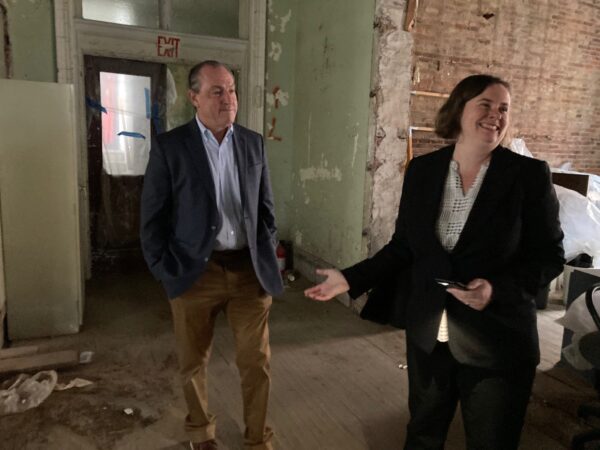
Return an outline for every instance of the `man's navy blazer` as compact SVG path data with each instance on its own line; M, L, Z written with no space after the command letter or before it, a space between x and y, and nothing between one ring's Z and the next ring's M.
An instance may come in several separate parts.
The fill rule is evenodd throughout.
M142 190L140 235L144 257L153 275L162 282L169 298L178 297L191 287L204 271L215 245L217 234L221 226L221 218L217 208L214 182L198 124L194 119L189 123L157 136L153 142ZM262 135L234 123L233 139L241 192L244 224L248 245L256 275L264 290L272 295L280 294L283 290L282 281L276 258L276 231L273 202L267 163Z
M487 368L506 368L514 364L536 364L540 361L534 297L538 291L561 272L564 264L563 235L558 218L558 204L547 164L537 159L524 157L499 146L492 153L490 164L477 197L456 246L450 253L443 248L435 232L446 178L454 148L450 146L411 161L405 177L396 228L392 240L371 258L342 271L350 285L349 294L354 298L374 287L377 292L365 307L371 317L397 326L405 325L408 339L429 354L434 349L443 309L447 310L450 351L460 363ZM475 278L487 279L493 287L492 302L482 311L477 311L456 300L435 282L435 277L468 283Z

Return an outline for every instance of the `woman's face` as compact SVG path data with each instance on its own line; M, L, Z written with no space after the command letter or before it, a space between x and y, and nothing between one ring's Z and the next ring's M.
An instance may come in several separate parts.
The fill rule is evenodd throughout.
M463 111L461 118L461 131L458 137L458 142L483 146L491 150L497 146L502 140L509 125L510 95L509 91L501 84L494 84L489 86L479 95L466 102Z

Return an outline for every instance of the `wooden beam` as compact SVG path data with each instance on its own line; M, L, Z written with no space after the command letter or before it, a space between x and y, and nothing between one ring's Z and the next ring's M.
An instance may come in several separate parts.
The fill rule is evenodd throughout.
M447 98L451 95L447 94L427 91L414 90L409 92L412 94L410 95L421 96L438 97L443 98Z
M416 22L416 17L418 6L418 0L408 0L407 4L407 8L404 25L404 30L409 32L413 30L415 26Z
M48 369L56 369L75 366L79 363L78 353L74 350L62 351L11 358L3 359L0 360L0 375L4 374L28 372L35 372Z
M21 347L17 347L2 349L0 349L0 360L3 359L13 358L36 354L39 350L37 346L25 346Z

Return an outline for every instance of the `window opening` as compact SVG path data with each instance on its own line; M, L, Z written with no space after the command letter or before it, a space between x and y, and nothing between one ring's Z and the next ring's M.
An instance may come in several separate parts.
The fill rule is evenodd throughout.
M105 72L100 72L101 104L103 108L102 117L102 157L103 169L107 174L115 176L138 176L144 174L148 160L151 142L151 121L152 112L150 91L151 85L151 77Z

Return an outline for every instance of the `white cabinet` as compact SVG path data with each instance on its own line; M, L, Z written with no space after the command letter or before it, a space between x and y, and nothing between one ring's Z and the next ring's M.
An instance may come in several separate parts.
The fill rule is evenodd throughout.
M73 87L69 85L0 79L0 220L4 283L0 277L0 311L5 298L9 339L18 339L75 333L79 331L83 293L79 247L75 129L73 107Z

